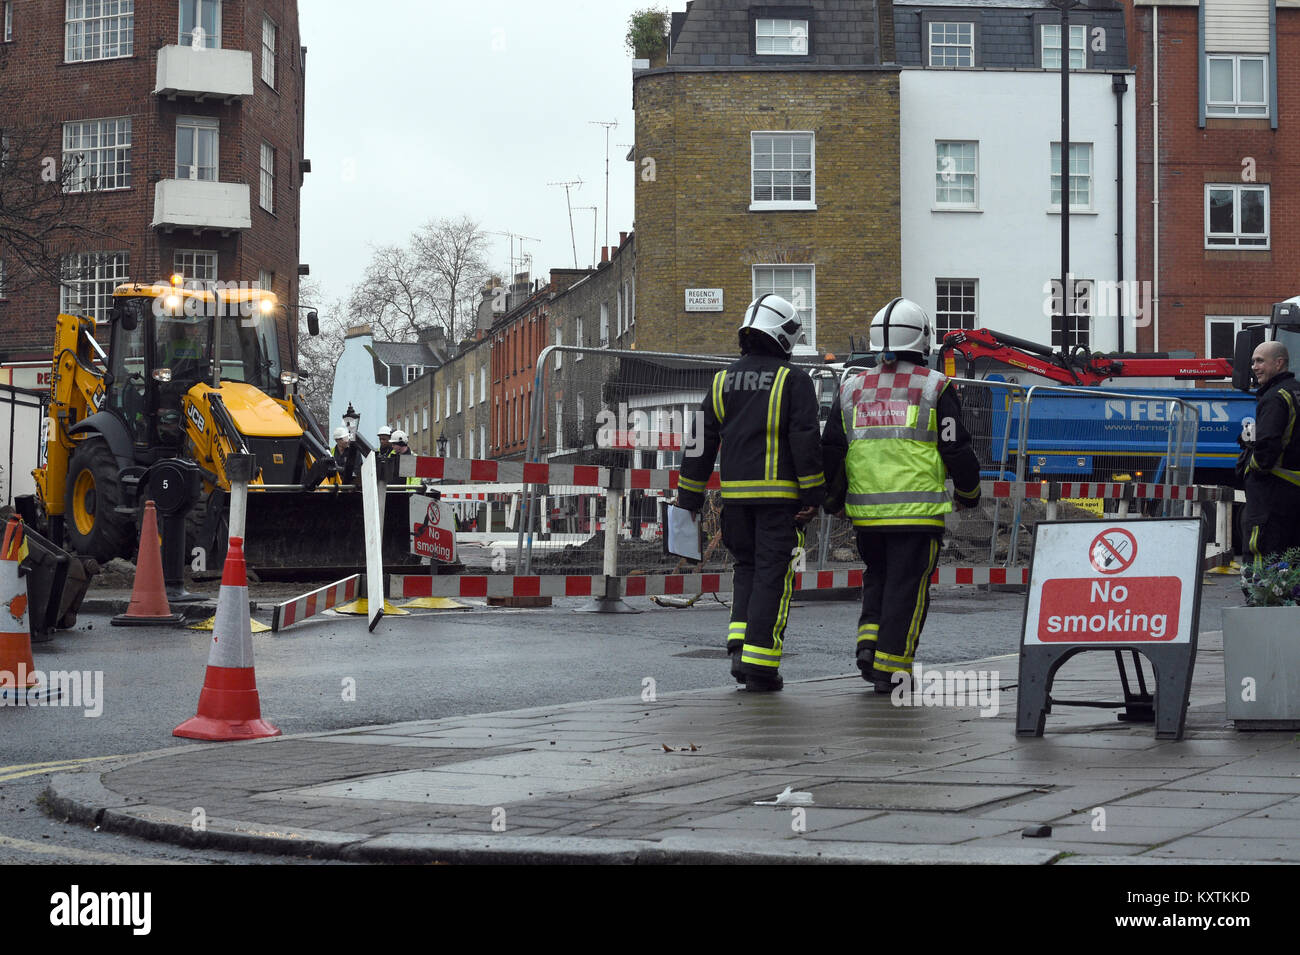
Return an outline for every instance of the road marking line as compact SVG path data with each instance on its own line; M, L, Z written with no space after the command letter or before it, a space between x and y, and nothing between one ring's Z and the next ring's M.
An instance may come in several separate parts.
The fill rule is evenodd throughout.
M74 768L82 764L99 761L123 758L119 755L107 756L89 757L40 763L17 764L0 768L0 782L22 778L28 776Z
M8 848L33 854L69 856L78 861L125 865L186 865L191 863L182 861L137 857L91 850L84 850L61 846L56 843L39 843L0 835L0 848Z

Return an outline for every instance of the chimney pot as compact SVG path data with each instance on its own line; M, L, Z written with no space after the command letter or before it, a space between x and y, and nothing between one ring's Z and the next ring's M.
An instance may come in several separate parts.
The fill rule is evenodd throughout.
M605 246L601 246L601 263L609 263L609 247Z

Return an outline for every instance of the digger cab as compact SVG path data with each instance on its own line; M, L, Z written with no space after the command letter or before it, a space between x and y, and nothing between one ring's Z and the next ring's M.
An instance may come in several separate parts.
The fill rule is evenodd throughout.
M185 397L196 385L206 382L218 388L221 381L244 382L265 396L284 398L277 320L282 312L273 294L252 289L234 295L156 285L119 286L110 320L105 400L99 409L118 416L129 435L138 463L148 463L157 457L174 455L183 449L185 433Z

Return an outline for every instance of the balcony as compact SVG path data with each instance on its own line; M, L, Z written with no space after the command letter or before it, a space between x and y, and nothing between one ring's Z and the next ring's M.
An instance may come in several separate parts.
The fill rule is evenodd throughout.
M251 228L251 190L246 184L193 180L167 179L156 183L152 227L171 231L175 229L216 230L226 233Z
M253 58L249 51L194 48L187 46L171 45L160 48L158 56L155 94L174 100L178 97L191 97L201 102L206 99L219 99L227 103L253 95Z

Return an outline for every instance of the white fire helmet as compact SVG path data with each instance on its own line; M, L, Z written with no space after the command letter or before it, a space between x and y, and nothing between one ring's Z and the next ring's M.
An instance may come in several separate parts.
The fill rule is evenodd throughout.
M350 434L347 428L340 426L333 431L333 440L348 439Z
M392 430L388 425L383 425L378 429L377 434L380 437L390 436L392 434Z
M747 309L740 330L753 329L762 332L773 339L788 356L798 342L804 339L804 329L796 307L785 299L773 293L766 293L753 300Z
M394 444L408 444L408 439L407 434L403 431L397 430L391 432L390 442Z
M920 305L905 298L899 297L894 299L876 313L870 327L870 343L872 350L886 355L899 352L911 352L926 356L930 355L932 327L928 315Z

